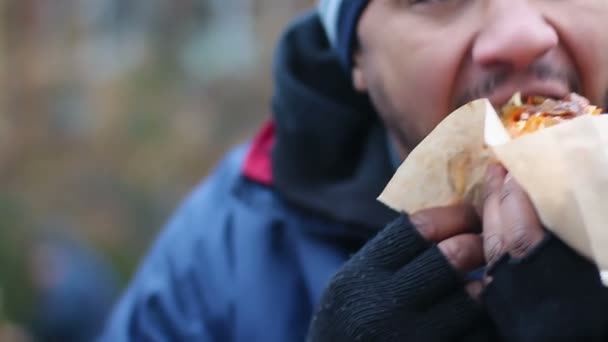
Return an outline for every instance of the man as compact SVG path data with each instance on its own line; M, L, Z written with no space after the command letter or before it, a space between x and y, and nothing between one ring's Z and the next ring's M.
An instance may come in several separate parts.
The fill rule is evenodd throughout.
M607 341L608 301L596 268L542 228L526 193L498 164L490 168L485 185L485 204L479 212L464 205L430 209L410 216L393 213L374 201L402 159L452 110L474 98L486 97L499 106L516 91L558 98L574 90L605 107L608 93L608 31L604 25L608 7L606 0L323 0L317 13L309 13L292 24L279 45L275 70L276 89L273 104L273 119L251 144L232 153L182 207L157 242L116 309L105 336L107 341L302 341L540 341ZM475 271L486 264L487 268L480 279Z

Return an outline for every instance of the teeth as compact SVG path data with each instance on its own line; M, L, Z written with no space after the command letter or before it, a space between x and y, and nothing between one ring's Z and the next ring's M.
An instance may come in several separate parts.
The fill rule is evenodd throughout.
M516 92L509 101L508 103L515 106L520 106L523 104L522 101L522 97L520 92Z

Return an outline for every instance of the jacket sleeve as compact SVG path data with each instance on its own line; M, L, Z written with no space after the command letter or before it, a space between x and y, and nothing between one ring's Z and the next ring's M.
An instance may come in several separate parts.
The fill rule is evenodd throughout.
M228 262L230 258L226 251L227 238L225 232L231 224L231 200L229 192L224 190L234 177L226 173L235 173L222 167L202 186L196 189L172 217L152 247L126 290L116 304L98 341L226 341L231 339L227 335L233 329L229 328L231 300L225 285L231 281Z

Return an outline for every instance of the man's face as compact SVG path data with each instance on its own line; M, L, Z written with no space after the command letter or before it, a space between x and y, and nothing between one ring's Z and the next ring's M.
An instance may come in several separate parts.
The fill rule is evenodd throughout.
M516 92L554 97L561 97L572 91L580 93L605 109L608 105L608 26L608 0L371 0L358 25L359 48L356 53L353 77L356 88L369 94L391 134L397 141L403 157L417 144L448 114L470 100L487 96L495 106L503 104Z

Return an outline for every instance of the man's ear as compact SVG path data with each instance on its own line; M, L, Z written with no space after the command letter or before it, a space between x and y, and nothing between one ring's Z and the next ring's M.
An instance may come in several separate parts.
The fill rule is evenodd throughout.
M357 50L354 54L353 58L352 77L353 86L357 91L362 92L367 92L368 88L363 66L363 57L361 51Z

